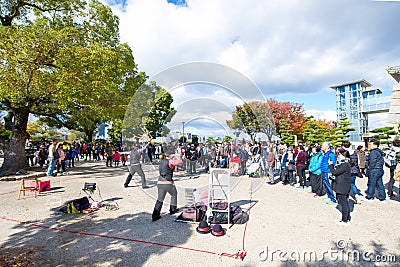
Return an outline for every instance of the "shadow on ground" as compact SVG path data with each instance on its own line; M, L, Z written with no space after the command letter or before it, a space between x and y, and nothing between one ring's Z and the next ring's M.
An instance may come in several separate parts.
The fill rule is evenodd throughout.
M156 244L151 244L147 242L175 245L183 245L193 233L188 224L181 224L173 223L174 216L166 215L156 222L151 222L151 214L145 212L123 215L115 218L105 219L100 219L96 213L88 214L67 214L61 213L55 208L51 217L44 222L38 221L29 222L29 224L18 224L13 227L18 232L9 236L8 240L2 243L0 249L0 255L10 251L26 251L34 249L35 253L35 262L32 266L141 266L153 255L161 255L172 247ZM39 226L52 227L53 229L44 228Z

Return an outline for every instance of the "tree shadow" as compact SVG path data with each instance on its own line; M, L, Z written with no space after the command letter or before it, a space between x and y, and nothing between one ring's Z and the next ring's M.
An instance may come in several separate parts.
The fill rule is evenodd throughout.
M370 241L368 245L372 246L372 250L363 248L361 244L344 241L344 249L338 248L339 244L336 242L332 242L331 249L332 253L328 252L323 255L324 251L315 251L316 258L311 257L309 251L303 251L296 255L297 251L291 256L286 256L287 261L281 263L281 267L293 267L302 266L317 267L321 266L328 267L337 267L335 266L351 267L364 266L362 267L383 266L397 266L400 259L400 254L392 251L388 251L385 246L374 241ZM328 247L325 251L329 251ZM275 260L278 261L278 260L275 256ZM288 255L292 252L288 252Z
M59 212L57 208L53 208L53 214L49 219L42 221L35 221L24 224L18 224L13 227L17 231L1 244L0 253L12 250L24 250L34 248L40 251L43 258L37 258L37 266L96 266L100 265L119 266L141 266L153 255L160 255L172 248L163 244L175 246L184 244L193 233L189 225L174 223L174 216L165 215L158 222L151 222L151 214L144 212L133 214L127 214L114 218L101 219L97 211L90 214L67 214Z
M51 187L49 190L40 192L40 195L46 196L44 195L50 195L56 193L60 193L65 192L64 187Z

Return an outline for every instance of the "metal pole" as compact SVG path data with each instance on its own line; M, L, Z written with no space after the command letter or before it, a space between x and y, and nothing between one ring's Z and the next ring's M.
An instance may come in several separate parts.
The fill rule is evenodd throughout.
M184 130L184 126L185 122L182 122L183 128L183 135L182 139L184 139L182 141L184 142L182 142L185 146L185 141Z

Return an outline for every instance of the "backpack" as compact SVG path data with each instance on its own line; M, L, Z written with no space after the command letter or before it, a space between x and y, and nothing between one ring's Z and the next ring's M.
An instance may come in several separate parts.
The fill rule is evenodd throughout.
M74 201L72 201L68 203L67 206L67 213L72 214L77 214L81 212L75 207Z
M89 208L90 207L88 198L86 197L82 197L82 198L71 201L67 204L67 213L75 214L80 213L81 213L81 211Z
M247 222L249 218L248 213L242 210L243 209L239 206L232 206L231 209L230 213L231 217L231 220L230 220L232 224L243 224Z
M391 149L390 148L389 154L388 152L384 158L384 162L386 166L390 168L391 167L395 167L397 164L396 158L396 154L395 150Z

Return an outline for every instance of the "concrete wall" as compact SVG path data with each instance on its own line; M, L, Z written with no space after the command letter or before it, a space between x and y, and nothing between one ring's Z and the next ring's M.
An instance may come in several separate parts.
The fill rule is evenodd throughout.
M393 86L393 89L391 99L391 103L388 116L388 120L387 121L389 125L395 125L397 130L397 125L400 120L400 84L397 84Z

